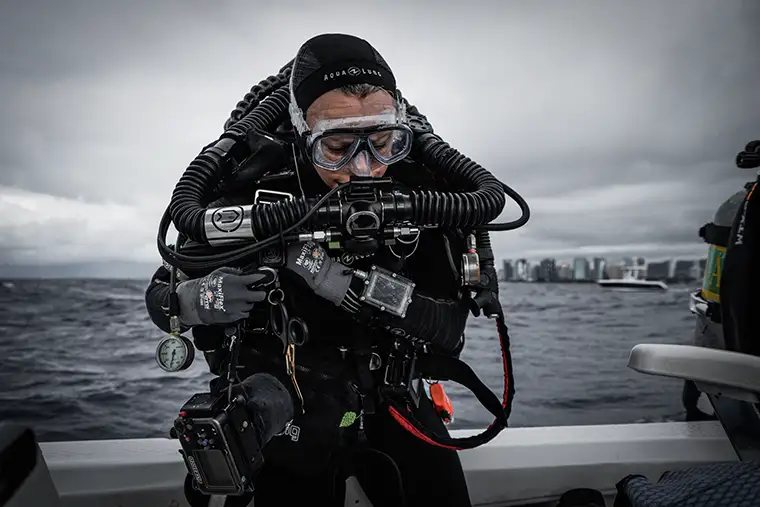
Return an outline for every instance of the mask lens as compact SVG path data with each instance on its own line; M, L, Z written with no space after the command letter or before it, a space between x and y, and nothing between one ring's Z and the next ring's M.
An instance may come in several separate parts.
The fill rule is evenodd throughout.
M396 162L402 159L409 153L411 146L412 136L410 131L399 127L394 127L381 130L368 136L368 143L373 155L377 160L386 165Z
M361 140L355 135L344 133L342 134L328 134L317 139L312 148L312 153L315 164L329 170L338 170L344 165L353 157Z
M410 130L397 126L384 126L373 129L362 129L363 132L352 133L346 131L326 132L316 138L312 147L312 154L314 162L317 166L329 170L339 170L349 162L356 154L361 145L366 144L372 156L371 165L374 167L378 165L388 165L403 159L411 150L412 135Z

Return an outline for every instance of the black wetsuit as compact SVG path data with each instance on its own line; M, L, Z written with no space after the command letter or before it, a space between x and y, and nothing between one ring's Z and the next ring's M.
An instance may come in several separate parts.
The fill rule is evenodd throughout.
M279 270L290 313L304 320L309 328L309 343L297 349L296 363L309 365L311 358L335 362L342 361L338 346L350 350L360 336L374 343L389 343L393 339L388 330L415 337L428 343L431 351L442 354L457 355L464 343L464 329L469 310L468 303L460 298L459 262L465 247L462 231L449 231L427 230L420 235L419 244L405 253L409 256L402 261L385 247L372 258L358 260L351 266L365 269L371 264L389 268L416 282L414 302L409 306L405 320L389 316L386 329L371 331L342 309L302 288L285 270ZM364 430L369 446L392 458L399 470L378 455L370 459L358 460L354 471L374 505L400 505L395 477L400 471L408 505L467 506L471 502L457 452L427 444L403 429L381 406L373 414L364 417ZM327 471L308 477L268 461L256 482L256 506L327 505L333 482ZM168 271L162 267L156 273L146 293L147 308L155 324L168 332ZM216 204L251 204L256 187L289 192L297 196L301 195L300 185L295 176L254 186L243 185ZM246 366L245 375L272 368L261 363L264 356L280 360L282 347L276 339L262 336L254 339L257 354L246 354L246 349L241 351L240 363ZM440 187L429 171L409 163L400 163L390 166L387 174L412 189L434 189ZM447 435L446 428L425 396L415 414L418 420L441 435ZM308 196L327 193L328 189L310 166L301 171L301 185ZM225 357L224 352L210 352L205 354L213 374L221 375ZM194 336L221 333L221 329L202 326L193 330ZM280 377L289 388L287 377ZM192 278L199 274L186 274Z

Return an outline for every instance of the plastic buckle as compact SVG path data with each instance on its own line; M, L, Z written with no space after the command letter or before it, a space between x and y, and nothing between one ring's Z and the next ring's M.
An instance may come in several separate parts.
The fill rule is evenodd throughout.
M294 200L294 195L287 192L276 191L261 189L257 189L254 194L254 205L261 204L273 204L277 202L289 200Z
M420 395L422 387L422 378L416 378L416 354L413 353L410 355L401 351L394 351L389 355L383 380L385 384L382 389L385 394L394 395L399 395L412 403L415 407L419 407Z

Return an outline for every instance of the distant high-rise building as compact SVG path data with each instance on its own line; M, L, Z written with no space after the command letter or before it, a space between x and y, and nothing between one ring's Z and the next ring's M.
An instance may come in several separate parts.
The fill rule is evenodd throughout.
M518 259L515 264L514 269L514 279L518 281L528 281L531 277L531 275L528 263L526 259Z
M539 265L539 272L536 281L546 282L550 282L557 281L556 267L556 263L555 259L548 258L542 260Z
M668 260L660 262L650 262L647 266L646 275L647 279L654 280L667 280L670 276L670 267L671 261Z
M598 257L593 259L593 266L592 279L597 280L604 279L605 275L606 259Z
M577 281L585 281L589 279L589 264L588 259L584 258L575 258L573 264L573 279Z
M557 268L557 281L569 281L573 279L573 271L571 265L566 263L561 263Z
M692 269L694 264L694 260L677 260L675 263L673 278L678 282L689 282L694 280Z
M507 260L503 260L503 275L502 280L505 281L509 281L513 280L513 267L511 261Z
M534 282L541 281L542 281L540 278L541 274L541 270L540 265L535 265L530 268L531 277L530 275L530 281Z

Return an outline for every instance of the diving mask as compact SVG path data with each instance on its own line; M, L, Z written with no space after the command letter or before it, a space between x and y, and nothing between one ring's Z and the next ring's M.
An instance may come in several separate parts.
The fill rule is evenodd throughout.
M413 135L411 129L400 120L395 112L387 112L380 115L319 120L315 125L307 139L307 149L314 165L329 171L336 171L346 169L359 176L369 176L372 170L383 165L389 165L404 159L411 150Z

